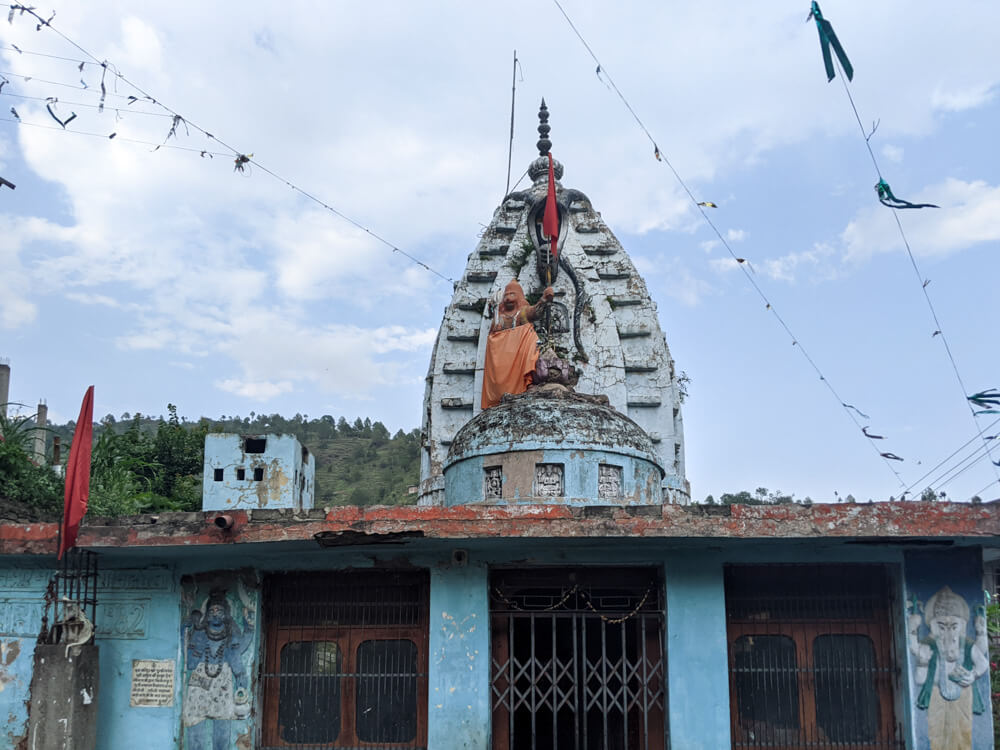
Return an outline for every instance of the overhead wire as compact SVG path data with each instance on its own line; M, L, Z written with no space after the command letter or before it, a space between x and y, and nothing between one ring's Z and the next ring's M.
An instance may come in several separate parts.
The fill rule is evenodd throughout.
M993 472L997 482L1000 482L1000 470L992 459L992 450L976 417L975 410L968 398L970 392L966 386L953 353L944 327L941 323L928 290L928 280L921 272L899 217L899 208L886 206L890 208L908 257L935 325L934 336L940 336L949 362L962 392L962 399L968 409L979 436L983 441L986 451L990 456ZM833 60L840 74L840 79L866 146L881 186L885 182L876 156L871 146L871 135L866 135L865 128L847 82L847 78L838 56L834 56Z
M133 115L142 115L163 118L171 118L170 114L159 112L150 112L142 110L125 109L116 107L108 107L106 106L102 109L109 109L116 112L126 112ZM54 100L50 97L32 96L23 94L9 93L4 91L0 91L0 96L8 96L25 100L47 102ZM69 106L97 109L101 109L101 105L81 102L76 102L59 99L55 99L59 104Z
M124 142L196 153L205 156L214 156L229 157L230 153L204 150L196 147L189 147L173 144L166 144L130 138L125 136L120 136L115 133L110 135L105 133L97 133L65 128L53 125L29 122L22 119L17 119L10 117L0 117L1 122L11 122L21 126L32 127L83 136L94 137L106 140L113 140L117 142Z
M454 285L455 280L436 270L422 260L400 248L373 230L284 177L253 158L253 154L241 151L205 129L157 99L127 77L107 60L101 60L84 47L52 25L51 18L46 20L36 13L34 8L20 4L6 4L0 3L0 6L11 8L11 18L16 10L22 15L27 13L38 21L38 31L44 26L52 31L116 78L142 95L145 99L169 113L174 119L174 125L166 138L171 137L178 122L184 123L231 152L228 156L235 157L236 169L242 171L246 164L251 164L296 192L367 234L380 243L441 279Z
M738 268L779 324L826 387L849 418L855 425L902 487L906 486L899 471L890 463L892 454L881 450L874 440L864 433L864 426L837 391L793 332L746 267L746 259L738 256L697 198L667 156L659 146L652 134L627 99L594 51L558 0L552 0L574 33L597 65L597 75L602 77L621 101L654 148L654 157L666 165L703 219L735 261Z
M906 488L904 495L913 491L917 486L921 485L926 478L931 475L980 437L978 433L972 437L939 462ZM985 429L991 429L1000 423L1000 417L988 425ZM932 480L927 486L934 484L937 480Z

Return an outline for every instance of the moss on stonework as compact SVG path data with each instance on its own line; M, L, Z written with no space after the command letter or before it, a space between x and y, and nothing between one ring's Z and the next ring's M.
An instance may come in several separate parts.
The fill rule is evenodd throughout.
M518 276L523 267L534 252L534 245L526 238L522 243L519 252L508 260L509 267L513 270L515 277Z

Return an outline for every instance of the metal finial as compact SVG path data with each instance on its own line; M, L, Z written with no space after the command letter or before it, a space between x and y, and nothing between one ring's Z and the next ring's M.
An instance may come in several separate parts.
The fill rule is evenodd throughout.
M540 137L537 143L540 156L544 156L548 154L551 148L552 143L548 136L551 129L548 123L549 113L543 97L538 114L539 122L538 130Z

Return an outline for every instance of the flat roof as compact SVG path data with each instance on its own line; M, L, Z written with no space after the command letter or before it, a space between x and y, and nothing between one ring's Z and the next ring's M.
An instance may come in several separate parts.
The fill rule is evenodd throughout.
M775 539L846 539L879 540L980 538L990 546L1000 546L1000 503L884 502L880 503L755 506L740 505L720 506L691 505L579 507L555 504L434 507L406 506L342 506L299 513L283 510L143 514L112 519L89 517L79 531L78 546L88 549L192 547L313 541L329 547L373 544L419 538L449 540L501 538L542 539L614 539L618 538L748 540ZM5 523L0 526L0 555L51 555L57 552L58 523ZM215 521L222 514L232 519L230 528L220 528Z

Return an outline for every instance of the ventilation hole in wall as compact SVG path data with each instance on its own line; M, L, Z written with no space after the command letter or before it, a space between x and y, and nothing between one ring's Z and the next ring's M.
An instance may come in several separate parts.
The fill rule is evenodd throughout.
M266 438L244 438L244 452L251 454L261 454L265 452L266 448Z
M253 477L254 481L262 481L264 477L264 471L263 467L258 467L253 469Z
M214 471L214 481L219 482L223 481L224 475L224 470L220 468L216 468Z
M246 470L243 468L236 468L236 480L245 480Z

